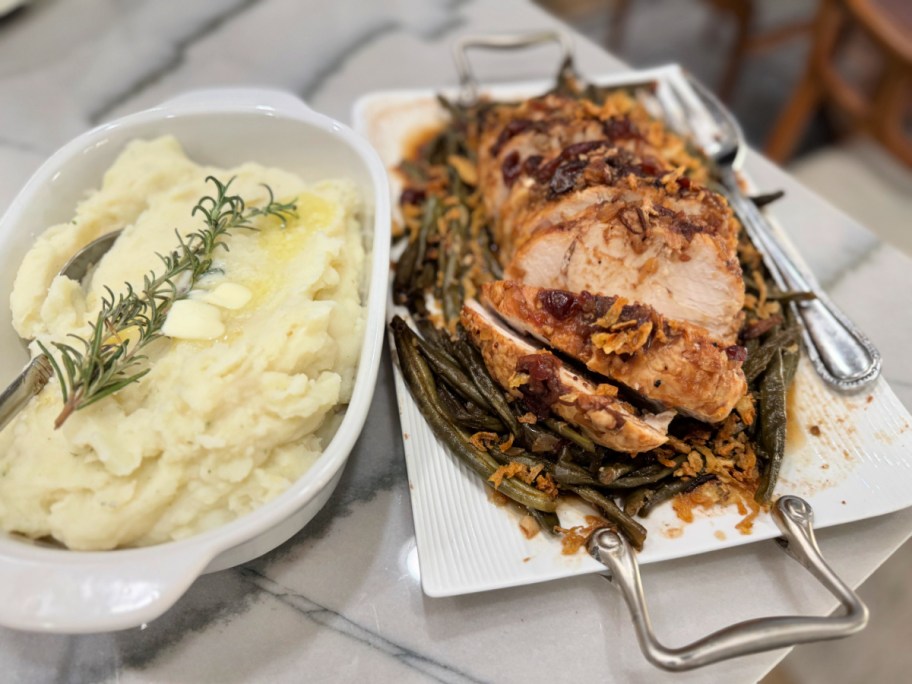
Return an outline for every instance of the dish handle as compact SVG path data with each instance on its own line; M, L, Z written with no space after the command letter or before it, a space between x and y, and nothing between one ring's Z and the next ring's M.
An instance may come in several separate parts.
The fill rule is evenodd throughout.
M588 550L594 558L608 567L611 573L608 579L619 588L630 610L641 649L648 660L659 667L672 671L690 670L723 660L809 642L842 638L862 630L868 622L868 609L853 590L844 583L825 562L817 545L812 527L813 511L808 503L797 496L781 496L771 512L784 537L776 540L786 553L811 572L846 608L846 614L839 616L775 616L741 622L717 631L690 644L676 648L668 647L659 642L653 631L646 604L640 573L634 553L626 540L612 529L599 530L589 539Z
M468 58L469 48L478 48L498 50L512 50L535 46L551 42L557 42L561 49L561 71L572 69L573 46L566 34L560 31L547 30L538 32L524 33L502 33L467 35L455 41L453 47L453 57L460 82L460 100L465 104L476 102L478 95L478 83Z
M71 634L104 632L138 626L157 618L172 606L205 569L213 554L209 549L172 549L166 554L154 547L101 553L77 552L37 547L22 549L23 542L3 540L3 545L19 547L17 553L8 553L0 567L0 622L3 626L22 630ZM115 563L111 561L111 553L122 555ZM59 562L65 553L66 563Z

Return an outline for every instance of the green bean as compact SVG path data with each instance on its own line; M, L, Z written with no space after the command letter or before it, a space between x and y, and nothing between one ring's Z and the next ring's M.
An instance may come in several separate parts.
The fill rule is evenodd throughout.
M638 517L646 517L659 505L670 499L678 494L688 492L709 481L716 478L713 474L703 473L690 480L686 480L678 479L663 485L655 490L638 512Z
M521 438L523 445L534 453L552 453L558 450L562 442L557 436L544 429L540 428L539 426L520 422Z
M394 293L397 303L402 304L407 303L410 293L410 287L417 262L418 248L418 240L416 239L408 244L397 262L393 285Z
M484 261L485 267L494 279L499 280L503 279L504 274L502 266L496 256L491 249L491 238L487 230L483 230L479 237L481 244L481 251Z
M596 451L595 444L592 440L569 426L566 422L551 418L547 418L542 422L556 433L562 437L572 442L586 451L592 453Z
M657 463L646 466L614 481L607 486L611 488L618 488L631 489L640 487L649 484L653 484L672 474L687 458L684 454L679 454L672 459L676 465L670 467Z
M747 358L749 358L756 353L760 346L760 342L758 338L753 338L744 342L744 346L747 351Z
M611 522L615 523L631 542L637 550L641 550L646 536L645 528L624 512L609 498L591 487L570 487L570 489L584 500L597 508Z
M425 171L421 166L410 160L404 160L400 162L398 169L404 174L408 180L418 183L422 183L428 179Z
M413 283L414 289L419 293L427 292L434 286L436 279L436 267L432 264L426 264L419 269ZM417 301L423 301L423 297L417 297Z
M551 93L566 96L574 99L578 99L583 95L576 86L576 78L574 62L572 56L568 56L561 64L558 73L555 85Z
M469 341L463 328L459 327L459 341L453 345L453 350L459 360L482 395L487 399L489 404L515 437L520 437L522 433L521 425L509 406L501 389L490 375L480 354Z
M797 369L800 358L800 351L797 349L783 349L782 352L784 368L784 377L786 389L788 389L791 385L797 372Z
M425 204L420 228L418 233L417 242L418 243L416 261L416 267L422 267L426 256L428 240L431 233L435 231L439 212L439 203L438 198L432 195Z
M436 260L431 267L430 260L427 266L431 269L433 276L433 281L429 283L433 290L434 299L439 302L442 301L443 293L443 279L442 275L446 269L446 265L449 252L449 239L444 233L440 239L436 251ZM446 318L444 322L448 323Z
M817 295L813 292L809 291L772 291L767 294L767 299L771 301L789 302L796 301L810 301L816 299Z
M466 110L462 107L439 94L436 97L438 103L443 109L449 113L452 123L466 122Z
M634 489L647 484L653 484L672 474L675 469L661 466L657 467L650 466L623 477L619 478L605 487L612 489Z
M458 280L460 263L462 256L462 241L460 236L456 234L449 249L445 250L446 255L444 273L441 289L443 306L443 316L448 323L458 318L461 310L463 298L462 288Z
M596 487L601 486L599 482L593 478L589 471L582 467L573 463L562 457L556 463L553 467L552 473L555 480L560 484L566 486L575 486L579 485L592 486Z
M769 193L751 196L749 199L754 203L757 208L762 208L784 196L785 192L783 190L779 190Z
M436 372L445 379L454 390L466 399L482 407L490 408L490 404L484 395L480 392L472 381L465 373L455 360L445 352L416 336L416 342L419 349Z
M437 348L448 355L452 360L452 354L448 353L445 339L446 335L443 331L435 326L429 319L421 317L416 317L414 321L423 339L429 344ZM454 364L456 359L453 359Z
M786 397L787 390L796 370L798 353L779 348L775 353L760 384L760 420L757 440L761 451L767 461L754 498L760 503L767 503L771 498L778 476L784 454L787 422Z
M495 449L499 454L492 454L500 461L504 463L513 462L519 463L531 469L540 466L543 468L542 472L548 473L552 473L553 464L526 452L514 453L510 454L501 452L499 449Z
M461 460L471 469L483 477L487 486L493 486L489 479L499 466L487 452L478 449L468 441L468 436L449 421L435 400L436 396L435 382L428 365L416 346L417 336L398 315L391 323L398 357L403 376L420 411L437 437ZM511 478L504 478L497 490L521 505L549 512L556 510L556 501L533 487Z
M518 420L527 413L522 406L516 403L508 402L508 406L519 423L521 433L518 438L524 447L537 454L555 453L562 447L563 440L538 422L532 424Z
M631 462L629 463L613 463L600 467L598 471L598 480L603 485L609 485L621 477L626 475L636 469L636 465Z
M753 354L749 354L743 365L743 370L748 383L752 383L766 370L771 363L777 351L782 348L797 343L800 333L800 328L789 326L777 332L756 350Z
M536 519L541 529L551 536L556 536L557 534L556 529L560 524L558 517L555 513L540 511L534 508L527 508L527 511Z
M444 382L437 386L437 391L441 406L450 419L467 429L495 432L499 432L504 429L502 423L494 417L484 413L476 408L472 410L467 409L453 394Z
M628 494L624 500L624 511L629 515L633 516L638 514L642 509L656 490L653 486L645 486L634 490Z
M436 136L428 145L426 155L427 160L432 166L441 165L446 163L447 149L448 127Z

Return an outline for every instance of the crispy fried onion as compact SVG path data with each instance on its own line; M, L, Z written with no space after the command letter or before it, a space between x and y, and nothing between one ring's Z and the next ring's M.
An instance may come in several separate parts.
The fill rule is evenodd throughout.
M559 492L555 482L549 473L543 472L544 468L543 464L531 466L515 461L511 461L499 467L488 479L493 485L495 489L499 488L505 478L515 478L526 484L534 486L552 499L556 499Z
M561 541L562 547L562 555L573 555L582 547L586 544L593 533L600 529L607 528L616 529L616 527L599 516L591 515L587 515L584 519L587 524L568 528L556 527L556 531L562 535Z
M628 301L621 297L617 297L609 309L595 324L605 331L592 334L591 340L594 346L607 354L630 354L635 352L646 344L653 329L653 323L649 321L640 321L634 318L623 321L619 320Z
M630 320L618 326L630 325L615 332L604 332L594 333L591 338L593 345L606 354L632 354L639 350L647 343L653 328L653 323L648 321L638 326L636 320Z
M734 413L725 422L709 443L704 440L694 440L686 452L687 458L674 474L678 477L693 478L703 474L712 474L716 478L676 498L672 505L678 517L685 522L692 522L694 508L710 509L718 505L736 505L740 515L745 516L735 527L743 534L750 534L754 520L763 508L754 501L753 494L759 474L756 454L741 426L741 422ZM679 444L672 444L676 449Z

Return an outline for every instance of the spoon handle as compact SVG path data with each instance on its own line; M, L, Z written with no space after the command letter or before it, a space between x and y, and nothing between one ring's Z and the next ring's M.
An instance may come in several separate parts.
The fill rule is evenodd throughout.
M733 208L756 246L763 256L775 282L781 289L813 292L816 296L814 300L790 303L803 323L805 345L813 366L824 381L840 391L859 391L875 381L880 373L882 360L879 352L864 334L827 296L813 277L801 269L779 242L766 218L747 196L741 191L735 171L729 167L720 168L721 178Z
M46 385L53 372L51 365L44 354L34 357L19 375L0 395L0 431L16 415L21 408Z

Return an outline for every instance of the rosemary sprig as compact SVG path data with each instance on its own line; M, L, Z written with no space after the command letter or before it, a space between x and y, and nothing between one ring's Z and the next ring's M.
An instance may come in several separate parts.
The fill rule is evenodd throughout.
M60 383L64 405L54 424L58 429L72 413L115 393L148 373L147 358L138 352L159 337L169 311L174 302L185 297L201 277L211 270L214 252L220 247L229 250L224 240L235 229L256 230L252 222L257 217L274 216L284 224L287 219L296 215L296 202L276 202L270 187L265 185L270 200L264 207L247 207L241 196L228 194L232 179L225 183L211 176L205 179L215 185L214 195L201 197L190 216L202 215L205 226L199 230L183 237L176 229L178 246L168 254L158 254L165 268L159 276L152 271L145 275L142 289L138 291L127 283L125 293L116 296L109 287L96 320L91 324L92 334L85 338L72 334L82 348L64 343L52 342L59 353L59 363L45 345L38 343L41 350L48 358Z

